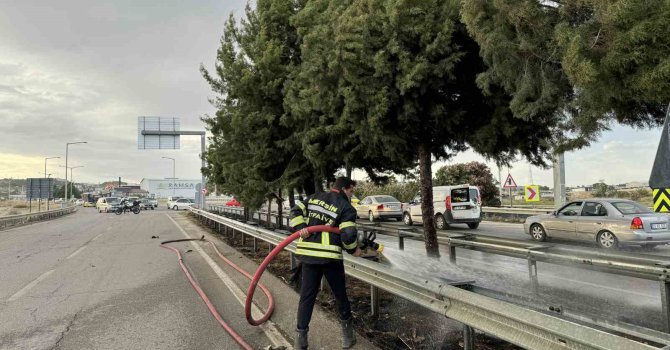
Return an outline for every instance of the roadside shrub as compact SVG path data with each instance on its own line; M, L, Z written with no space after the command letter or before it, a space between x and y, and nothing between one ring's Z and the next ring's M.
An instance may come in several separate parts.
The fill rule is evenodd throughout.
M28 205L23 203L19 203L21 204L17 204L13 205L13 208L20 209L28 208Z

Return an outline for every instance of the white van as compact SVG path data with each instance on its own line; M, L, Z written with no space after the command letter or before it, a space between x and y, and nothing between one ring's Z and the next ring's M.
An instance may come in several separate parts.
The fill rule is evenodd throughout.
M113 206L115 206L120 200L119 198L115 197L100 197L96 203L96 208L99 212L99 213L111 211Z
M481 195L478 187L465 184L462 185L448 186L439 186L433 187L433 203L435 219L435 224L438 229L447 229L450 224L467 224L469 228L476 229L481 221L482 211L482 206ZM414 223L422 223L421 198L420 193L409 203L409 207L404 208L403 213L403 220L406 225L411 225Z

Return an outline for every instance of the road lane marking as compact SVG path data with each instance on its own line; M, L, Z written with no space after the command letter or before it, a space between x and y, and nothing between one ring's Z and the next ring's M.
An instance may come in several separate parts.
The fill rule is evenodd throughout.
M100 233L100 234L93 238L91 241L92 242L96 240L104 234L102 233Z
M67 260L75 256L79 253L86 248L86 245L85 245L81 247L67 257L66 256L66 260Z
M31 282L20 290L11 296L8 300L8 302L14 301L15 300L19 298L28 292L28 291L55 271L55 270L52 269L44 273Z
M221 269L219 265L215 263L209 255L202 250L201 246L194 242L190 242L194 250L196 250L228 288L241 305L244 307L246 298L246 293L242 291L232 279ZM284 346L291 350L292 345L285 339L280 331L276 327L273 321L269 320L267 322L259 326L263 331L275 347L280 346ZM169 214L165 214L174 224L186 238L192 238L188 234ZM252 315L255 317L259 317L263 314L259 308L254 304L252 302Z

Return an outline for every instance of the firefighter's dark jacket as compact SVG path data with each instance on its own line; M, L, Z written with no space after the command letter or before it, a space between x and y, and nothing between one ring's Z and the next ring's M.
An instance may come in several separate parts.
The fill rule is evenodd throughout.
M297 202L296 206L292 208L290 215L290 231L294 232L308 226L321 225L328 225L340 228L340 234L324 232L313 233L306 239L298 238L296 254L301 261L308 263L326 263L334 260L342 260L342 249L351 254L357 249L356 211L350 203L349 198L341 191L334 189L329 192L317 193L302 202Z

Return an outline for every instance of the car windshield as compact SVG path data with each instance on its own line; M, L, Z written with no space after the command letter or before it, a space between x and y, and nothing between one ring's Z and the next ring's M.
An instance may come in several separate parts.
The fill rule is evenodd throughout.
M397 199L391 196L377 196L373 198L375 198L376 202L381 203L399 202Z
M621 202L611 202L612 205L620 212L625 215L628 214L636 214L651 213L650 209L638 203L629 201L623 201Z

